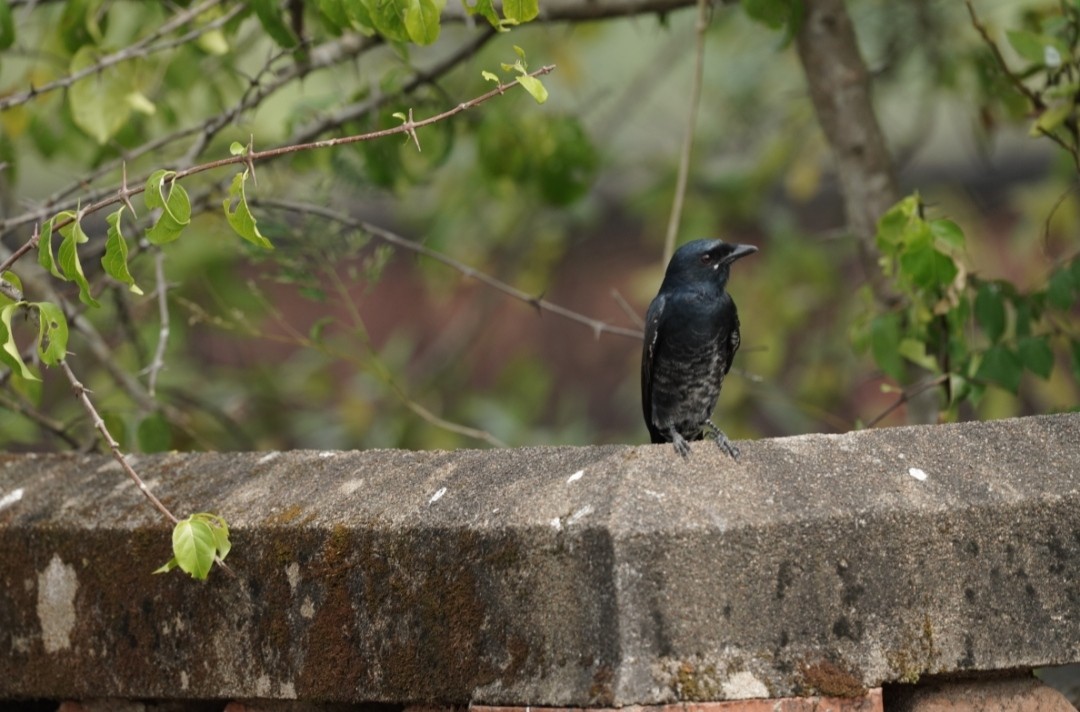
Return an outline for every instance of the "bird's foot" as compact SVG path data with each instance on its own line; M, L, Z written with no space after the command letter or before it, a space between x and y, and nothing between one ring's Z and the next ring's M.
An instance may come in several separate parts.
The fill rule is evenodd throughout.
M738 461L740 452L738 447L711 421L707 421L705 426L710 432L717 445L729 455L733 459Z
M680 434L672 429L671 433L673 446L677 453L684 459L688 459L691 449L687 440Z

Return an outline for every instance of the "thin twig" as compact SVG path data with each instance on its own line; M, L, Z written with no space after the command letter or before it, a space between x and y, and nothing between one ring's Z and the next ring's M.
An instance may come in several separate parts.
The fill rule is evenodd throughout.
M151 43L187 23L211 7L221 4L222 0L207 0L202 3L177 14L155 31L137 42L118 51L100 58L96 63L73 73L23 92L9 95L0 99L0 111L25 103L54 90L72 86L75 82L98 73L112 66L129 60L142 59L150 55L186 44L206 33L220 28L245 9L243 5L237 5L216 19L177 38L151 46Z
M66 376L76 397L88 414L94 427L99 433L108 446L113 456L127 475L156 509L166 517L174 526L180 520L158 499L130 465L122 451L88 396L88 389L78 380L65 359L58 363Z
M155 273L157 285L156 293L158 301L160 325L157 346L151 363L148 369L148 395L155 398L157 378L159 373L165 365L164 357L170 334L170 323L167 294L168 286L164 270L165 251L159 249L155 257Z
M621 294L618 290L613 288L611 291L611 295L627 317L641 330L643 331L645 327L645 322L638 313Z
M972 0L964 0L973 26L990 49L999 67L1016 89L1028 99L1036 110L1044 109L1045 105L1039 95L1026 86L1020 78L1010 70L1006 61L995 41L990 36L988 31L979 18L974 8Z
M643 336L641 331L612 325L600 320L594 319L520 290L502 281L439 252L380 227L325 207L314 204L277 199L249 198L249 204L315 215L357 229L385 242L435 260L454 269L466 277L472 278L509 296L542 311L547 311L590 328L597 338L604 333L641 340Z
M909 401L913 398L931 389L942 385L946 383L948 379L948 374L944 374L909 389L902 391L898 399L877 416L867 423L865 427L870 428L874 426L895 410Z
M68 432L64 424L40 412L24 403L0 393L0 406L24 416L39 426L62 440L73 448L77 448L81 445L78 440Z
M235 164L248 164L289 154L356 143L409 132L443 121L500 95L520 82L516 78L448 110L422 120L368 133L290 145L248 154L231 156L175 172L169 180L176 181L192 175ZM80 211L79 218L96 212L145 191L145 184L130 189L125 193L119 192L91 204ZM18 247L0 266L1 274L19 259L32 249L33 245L31 240ZM528 74L534 77L548 74L555 69L555 65L548 65ZM54 222L53 229L58 230L76 221L74 217Z
M699 108L704 69L705 38L708 25L709 0L698 0L698 13L696 25L696 42L695 61L688 107L687 120L678 169L677 180L665 238L663 264L667 264L674 252L684 203Z

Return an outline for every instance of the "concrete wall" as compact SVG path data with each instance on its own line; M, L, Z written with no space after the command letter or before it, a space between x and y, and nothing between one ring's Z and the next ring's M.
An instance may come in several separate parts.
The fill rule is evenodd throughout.
M150 572L170 557L169 526L145 502L111 459L94 455L0 455L0 700L109 698L583 706L598 707L816 695L858 699L880 685L1080 661L1080 413L984 423L890 429L745 442L737 464L710 443L697 443L688 463L666 445L437 452L402 451L172 454L136 458L133 464L174 512L220 512L233 527L235 579L217 572L205 583Z

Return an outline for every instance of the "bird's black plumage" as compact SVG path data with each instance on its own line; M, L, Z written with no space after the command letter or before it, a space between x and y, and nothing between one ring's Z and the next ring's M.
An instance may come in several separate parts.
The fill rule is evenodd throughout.
M757 251L755 246L724 243L720 240L696 240L679 247L669 263L660 290L647 311L641 375L643 413L653 443L672 442L677 452L685 458L690 453L689 441L702 439L705 430L709 430L720 446L735 459L739 451L710 420L724 381L740 343L740 326L735 302L725 290L732 262Z

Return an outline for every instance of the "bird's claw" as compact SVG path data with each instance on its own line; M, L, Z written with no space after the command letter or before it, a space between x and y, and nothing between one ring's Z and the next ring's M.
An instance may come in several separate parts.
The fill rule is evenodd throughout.
M673 432L672 443L677 453L684 459L688 459L691 449L687 440L680 434L676 432Z
M733 459L738 461L740 453L739 448L713 423L710 420L706 425L706 429L710 430L717 445L729 455Z

